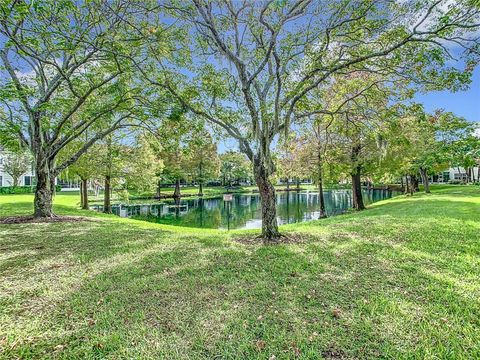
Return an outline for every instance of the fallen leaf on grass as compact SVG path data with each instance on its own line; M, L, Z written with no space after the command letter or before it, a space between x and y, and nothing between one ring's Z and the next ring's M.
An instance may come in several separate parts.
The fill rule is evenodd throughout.
M256 347L258 351L263 351L261 350L265 349L266 345L265 341L261 340L257 340L255 344Z

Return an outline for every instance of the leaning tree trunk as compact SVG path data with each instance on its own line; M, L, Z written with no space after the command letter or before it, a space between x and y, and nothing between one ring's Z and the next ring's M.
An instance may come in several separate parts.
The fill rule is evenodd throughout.
M47 159L41 155L37 155L36 162L35 170L37 183L36 184L35 194L34 201L34 218L51 217L55 216L52 210L53 191L52 186L52 182L54 183L54 180L52 181L52 175L54 177L49 168Z
M104 208L103 212L108 214L112 213L111 200L111 176L106 174L105 178L104 189Z
M180 198L181 195L180 190L180 179L176 179L175 188L173 196L175 198Z
M365 207L361 190L361 166L357 164L354 171L351 175L352 183L352 204L354 209L359 211L365 209Z
M420 168L419 171L422 178L423 184L424 182L424 187L425 193L430 193L429 181L427 172L425 168Z
M82 205L82 209L88 210L89 209L88 198L88 180L86 179L81 179Z
M262 220L262 237L265 244L276 242L281 236L278 230L278 227L276 213L276 207L275 190L273 184L270 182L267 169L260 159L256 158L254 161L254 174L256 183L258 187L261 200Z

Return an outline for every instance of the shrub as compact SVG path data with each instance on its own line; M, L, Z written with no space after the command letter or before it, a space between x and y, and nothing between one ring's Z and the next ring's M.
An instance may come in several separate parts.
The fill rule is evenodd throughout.
M458 185L464 185L465 183L464 181L460 180L449 180L448 184L449 182L449 184Z
M17 187L10 186L6 186L4 187L0 187L0 194L25 194L34 193L35 189L35 186L15 186ZM61 186L56 184L55 188L56 192L62 191L61 190Z

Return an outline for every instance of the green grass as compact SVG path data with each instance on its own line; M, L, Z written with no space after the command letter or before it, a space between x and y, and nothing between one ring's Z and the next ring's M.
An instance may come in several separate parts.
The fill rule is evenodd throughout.
M123 359L270 359L322 359L479 359L480 352L480 190L472 186L434 187L431 195L416 194L413 198L403 196L373 204L367 211L281 228L285 232L298 232L305 239L305 243L274 246L244 245L233 242L230 236L248 233L180 228L132 220L77 210L78 196L59 194L55 200L56 213L89 216L92 222L15 225L0 225L0 358ZM31 213L31 195L0 196L0 216Z

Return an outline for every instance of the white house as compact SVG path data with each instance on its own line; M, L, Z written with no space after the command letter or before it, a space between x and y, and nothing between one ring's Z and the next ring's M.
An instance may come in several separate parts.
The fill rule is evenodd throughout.
M4 163L7 152L0 148L0 187L9 186L13 186L13 180L11 176L4 171ZM28 171L20 176L18 183L19 186L30 186L34 185L35 178L33 170L33 166Z
M460 181L466 182L469 177L469 182L477 181L478 183L480 174L479 171L479 166L477 166L472 168L470 175L468 174L467 170L462 167L449 168L449 169L444 171L438 175L438 179L437 182Z

